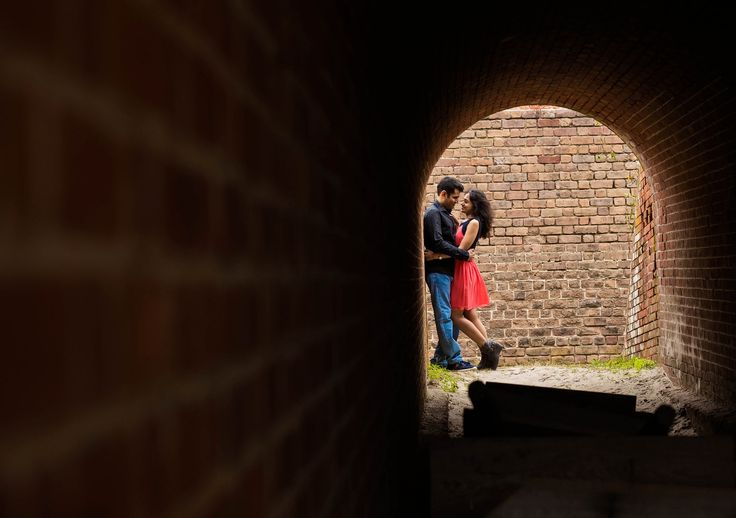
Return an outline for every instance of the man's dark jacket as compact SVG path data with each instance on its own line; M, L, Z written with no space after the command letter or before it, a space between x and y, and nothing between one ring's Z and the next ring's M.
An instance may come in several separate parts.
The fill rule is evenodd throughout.
M426 211L423 218L424 242L425 248L434 252L450 255L451 259L425 261L425 273L442 273L450 276L454 276L454 259L469 260L469 253L455 245L455 236L457 229L457 224L450 211L441 206L436 200Z

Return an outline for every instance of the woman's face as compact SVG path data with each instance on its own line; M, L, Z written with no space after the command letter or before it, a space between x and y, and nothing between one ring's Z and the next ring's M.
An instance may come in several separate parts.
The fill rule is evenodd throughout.
M465 214L470 216L473 212L473 206L469 194L465 194L461 202L461 211Z

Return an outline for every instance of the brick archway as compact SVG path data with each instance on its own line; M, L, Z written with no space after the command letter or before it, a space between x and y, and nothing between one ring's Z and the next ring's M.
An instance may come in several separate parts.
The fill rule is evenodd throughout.
M476 36L466 35L463 57L449 57L438 50L409 73L425 68L434 81L432 92L444 92L436 97L419 95L415 107L416 124L403 127L398 137L424 143L420 153L405 158L428 178L430 169L455 136L484 115L514 106L533 104L562 105L593 117L619 135L639 157L648 175L652 206L646 217L657 228L656 263L659 278L658 311L660 351L667 372L680 383L707 396L730 402L736 395L736 379L729 359L735 320L730 302L733 273L729 258L734 252L734 241L730 229L734 213L730 209L734 195L734 180L728 172L734 162L734 133L729 119L733 103L730 77L721 72L715 54L707 55L705 40L684 42L670 37L658 39L639 17L621 15L590 31L574 31L578 18L561 13L535 18L520 29L502 27L491 35L480 30ZM561 37L551 46L546 31L552 22ZM612 36L624 25L638 35L618 39ZM681 13L672 13L672 22L680 28ZM695 61L692 56L699 51L704 58ZM442 73L450 66L455 74Z

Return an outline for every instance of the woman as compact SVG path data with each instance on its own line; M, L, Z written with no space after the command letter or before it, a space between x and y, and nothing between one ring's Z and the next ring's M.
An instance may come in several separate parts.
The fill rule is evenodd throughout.
M456 260L451 292L452 321L457 327L477 344L481 352L481 360L478 369L490 368L495 370L498 364L499 356L504 347L497 342L488 339L487 331L478 317L477 308L485 306L490 302L484 281L476 263L472 259L468 261ZM456 243L458 247L467 250L474 249L479 239L489 237L492 219L490 203L483 192L473 189L466 194L461 202L461 210L468 218L459 225L456 235ZM430 254L429 260L450 257L443 254Z

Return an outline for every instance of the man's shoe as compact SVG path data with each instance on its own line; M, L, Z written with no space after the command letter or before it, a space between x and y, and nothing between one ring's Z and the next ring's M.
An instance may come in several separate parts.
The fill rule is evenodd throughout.
M447 368L447 361L445 360L438 360L437 358L433 357L430 360L430 364L438 366L442 368Z
M456 363L448 364L447 369L453 371L462 371L475 369L477 367L466 361L461 361Z

